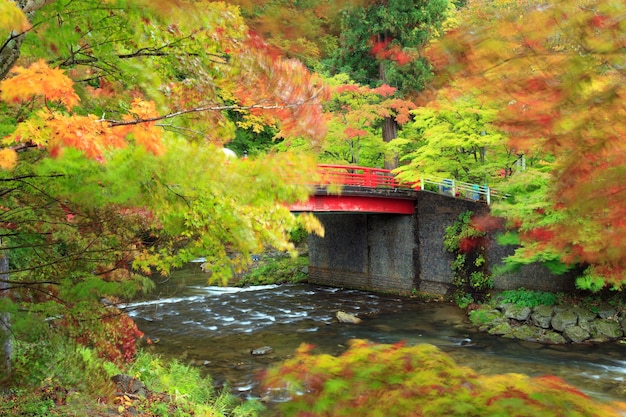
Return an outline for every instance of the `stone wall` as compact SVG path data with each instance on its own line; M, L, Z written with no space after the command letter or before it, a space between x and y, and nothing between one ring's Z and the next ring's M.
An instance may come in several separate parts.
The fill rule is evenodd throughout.
M326 235L322 239L316 235L309 235L309 265L325 271L334 271L338 273L347 272L353 274L362 274L367 275L368 256L367 239L368 228L367 223L367 214L336 214L316 213L317 216L324 226Z
M422 192L417 195L415 218L417 223L417 234L416 275L418 279L418 285L417 289L423 292L439 294L451 293L453 276L451 266L455 256L445 250L444 243L445 229L457 221L460 214L466 211L483 212L487 207L483 204L465 200L453 199L448 196L427 192Z
M502 274L494 277L494 289L499 291L512 289L516 289L522 287L529 289L541 291L554 292L562 291L567 292L575 290L575 277L579 275L579 271L573 271L569 273L558 275L553 274L550 270L541 264L535 263L536 264L523 265L518 271ZM487 257L490 263L490 268L496 268L502 264L504 258L513 254L516 248L512 246L497 245L493 239L487 250Z

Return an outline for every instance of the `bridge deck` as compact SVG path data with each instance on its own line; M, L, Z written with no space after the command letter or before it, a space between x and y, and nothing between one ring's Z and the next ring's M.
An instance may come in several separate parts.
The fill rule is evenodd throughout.
M375 213L406 214L413 214L415 207L415 202L418 191L407 189L372 188L353 186L342 187L341 194L334 193L330 193L326 187L317 187L315 194L310 197L308 201L301 203L292 204L290 207L291 211L298 212L352 212Z

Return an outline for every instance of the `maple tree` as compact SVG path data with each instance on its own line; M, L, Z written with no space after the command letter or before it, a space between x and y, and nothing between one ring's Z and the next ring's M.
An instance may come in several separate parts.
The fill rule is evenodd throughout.
M324 162L356 164L363 166L380 166L384 164L386 149L378 136L381 123L388 117L392 117L400 125L405 125L410 119L410 110L416 108L413 102L396 97L396 89L386 85L374 88L357 84L345 74L340 74L326 80L332 95L330 100L325 103L324 109L330 116L329 129L324 142L318 154L318 159Z
M453 79L457 88L472 89L501 107L496 123L510 136L510 146L529 155L537 155L550 176L539 176L542 186L529 188L517 180L510 191L523 191L508 198L502 211L520 231L519 240L523 247L517 254L526 259L557 258L567 265L587 265L586 273L577 283L583 288L601 289L605 284L620 288L626 280L626 246L624 228L626 197L622 180L626 162L624 148L625 84L624 61L625 23L622 3L610 0L594 0L588 1L560 0L546 5L534 2L510 3L495 16L482 20L490 26L476 25L478 19L447 34L443 41L433 46L429 54L442 72L443 82ZM484 1L468 2L468 13L481 13Z
M165 274L197 257L205 256L211 280L223 282L252 262L252 255L268 247L295 253L288 234L299 226L322 233L320 224L309 216L293 216L283 203L308 197L307 187L288 184L309 182L313 160L302 155L274 154L252 160L228 159L219 148L233 137L236 122L249 129L273 128L285 142L296 136L316 141L326 132L320 102L327 94L320 82L297 61L282 58L259 37L249 33L236 8L220 3L197 2L179 7L167 1L147 8L142 2L56 1L28 10L28 21L16 10L21 23L6 30L21 30L20 63L0 52L0 68L12 68L0 83L3 118L0 154L0 233L2 256L0 311L10 313L15 328L40 328L23 324L48 320L60 331L114 360L131 359L140 330L122 313L109 305L150 287L149 273Z
M449 178L469 183L495 186L513 172L521 169L521 156L507 145L508 138L499 131L493 123L497 111L470 97L458 97L447 99L443 96L439 99L412 111L413 120L404 127L397 138L391 144L397 148L404 164L397 168L398 178L408 182L414 182L425 176L433 176L439 178Z

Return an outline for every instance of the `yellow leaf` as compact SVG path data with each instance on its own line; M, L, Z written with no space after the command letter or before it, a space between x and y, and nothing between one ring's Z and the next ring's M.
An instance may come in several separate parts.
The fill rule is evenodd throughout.
M15 2L8 0L0 0L0 31L12 32L12 31L20 33L30 29L31 26L28 20L22 11L17 6Z
M302 226L310 233L316 234L317 236L324 237L325 232L324 228L322 224L317 217L310 213L300 213L299 220Z
M17 164L17 153L12 149L5 148L0 150L0 169L9 170L13 169Z

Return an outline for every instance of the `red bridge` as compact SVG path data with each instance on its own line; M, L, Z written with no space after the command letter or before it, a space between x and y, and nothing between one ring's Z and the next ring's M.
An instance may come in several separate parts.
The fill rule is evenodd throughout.
M413 214L415 209L415 200L418 192L423 191L435 192L453 197L485 202L490 203L491 191L489 187L465 183L449 179L436 179L432 177L426 177L415 183L404 183L397 180L395 176L390 170L357 166L320 164L318 168L319 183L315 187L315 192L307 202L292 204L290 210L296 212L304 211L311 212L351 212L376 213Z

